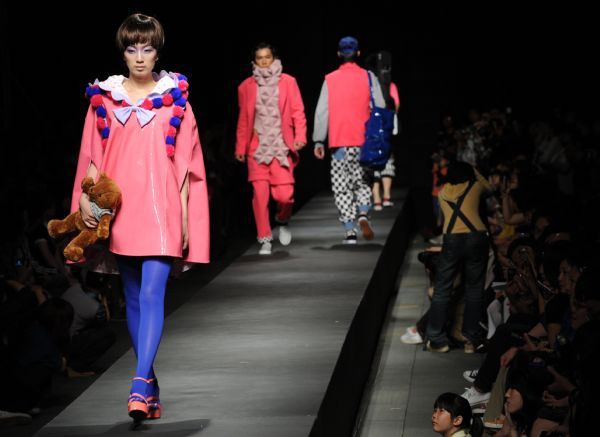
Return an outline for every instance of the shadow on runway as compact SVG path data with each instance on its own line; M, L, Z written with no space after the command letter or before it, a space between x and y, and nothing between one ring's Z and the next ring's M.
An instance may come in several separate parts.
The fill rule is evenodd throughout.
M326 251L336 251L359 252L371 252L378 251L382 250L383 246L382 244L374 243L368 243L364 244L358 244L354 245L350 244L338 244L328 247L318 246L310 248L313 250Z
M242 256L237 259L236 262L260 262L279 261L285 259L290 258L290 253L285 250L274 250L271 255L259 255L258 253L247 255Z
M86 425L82 426L46 427L42 435L45 437L79 437L102 436L118 437L125 436L129 437L133 436L132 432L140 432L144 435L150 435L164 437L186 437L197 435L210 425L210 419L200 419L198 420L193 420L165 423L147 421L134 428L132 426L132 422L122 422L111 427L104 425L88 426Z

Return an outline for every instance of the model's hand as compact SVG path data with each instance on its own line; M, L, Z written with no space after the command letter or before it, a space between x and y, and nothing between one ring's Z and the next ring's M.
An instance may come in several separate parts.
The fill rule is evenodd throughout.
M184 222L183 220L182 231L182 250L187 250L189 241L187 220L185 220Z
M294 144L295 150L299 151L300 150L307 144L304 142L299 141L295 141Z
M325 151L323 146L319 146L314 148L314 154L316 158L321 160L324 159L325 155Z
M84 193L82 193L79 200L79 208L82 219L87 227L91 228L95 228L98 226L98 222L93 215L90 207L90 203L88 195Z
M243 163L246 159L244 154L236 154L235 157L236 160Z

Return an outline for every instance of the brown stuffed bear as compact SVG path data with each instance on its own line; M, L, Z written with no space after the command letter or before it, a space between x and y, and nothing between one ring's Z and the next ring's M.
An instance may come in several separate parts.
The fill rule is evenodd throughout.
M109 228L116 209L121 201L121 192L116 183L103 172L95 184L91 177L84 178L82 182L82 191L88 194L91 208L98 222L97 229L87 227L82 218L79 210L69 215L63 220L51 220L48 224L49 235L54 238L61 236L74 231L79 231L78 235L66 246L63 252L66 259L76 262L81 260L85 249L100 239L107 239L109 235Z

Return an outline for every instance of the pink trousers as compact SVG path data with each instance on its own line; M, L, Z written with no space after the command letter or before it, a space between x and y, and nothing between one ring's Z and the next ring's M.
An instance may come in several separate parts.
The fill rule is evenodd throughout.
M268 180L256 180L251 182L254 190L253 201L253 208L257 229L257 236L259 240L269 240L272 236L271 227L269 217L269 200L271 195L277 203L276 221L285 223L290 219L293 205L294 185L290 184L271 185Z

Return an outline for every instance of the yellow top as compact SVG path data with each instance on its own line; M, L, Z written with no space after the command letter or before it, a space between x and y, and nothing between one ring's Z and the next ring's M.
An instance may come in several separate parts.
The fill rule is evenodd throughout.
M478 231L485 231L486 228L479 215L479 206L481 194L492 189L488 181L475 169L476 181L466 196L461 206L460 210ZM461 195L464 193L468 185L468 181L455 185L447 183L439 193L440 204L444 219L444 228L443 233L446 234L448 225L453 214L453 210L446 201L456 203ZM453 228L450 233L454 234L472 232L459 216L456 220Z

